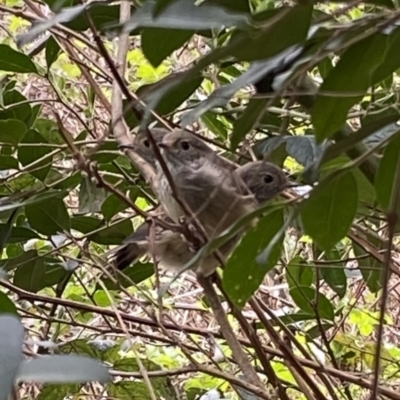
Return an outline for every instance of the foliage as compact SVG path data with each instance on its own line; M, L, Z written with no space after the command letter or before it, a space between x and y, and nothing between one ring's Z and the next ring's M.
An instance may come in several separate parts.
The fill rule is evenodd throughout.
M399 222L400 154L398 90L400 61L397 0L371 0L363 2L274 2L267 0L148 0L130 4L131 17L120 23L127 10L123 5L106 3L46 0L40 8L32 1L4 0L0 6L5 21L0 34L0 184L1 313L18 315L37 345L25 344L30 353L78 354L98 359L113 369L115 380L103 385L84 384L105 376L83 373L85 361L69 358L71 375L54 362L50 364L58 377L65 373L71 380L43 379L50 367L37 364L37 376L25 375L40 383L38 399L78 396L126 399L181 398L195 399L212 389L221 388L226 398L258 399L277 392L280 398L359 398L370 389L389 398L398 398L391 386L399 384L398 363L400 359L395 321L399 304L396 296ZM215 328L209 300L200 296L189 273L171 283L171 273L154 274L154 265L143 259L117 276L108 269L108 254L144 221L131 205L146 214L154 203L154 193L121 149L128 144L113 128L111 110L119 95L116 56L126 34L130 47L123 61L128 65L122 84L125 123L135 131L164 122L204 133L221 155L239 163L254 154L284 167L298 183L310 185L311 192L295 193L257 211L258 224L248 230L222 270L221 299L228 298L232 310L229 321L247 352L251 352L264 386L264 394L255 392L245 379L232 373L238 370L220 331ZM9 346L12 368L0 383L3 399L17 375L22 339L21 327L14 321L5 331L11 340L0 340L0 353ZM202 248L197 257L216 248L249 221L248 217ZM163 291L163 317L157 295ZM207 363L211 358L222 365L221 369ZM273 271L285 270L273 283ZM31 384L25 382L19 389L25 394ZM359 369L370 379L358 378ZM205 341L212 337L211 353Z

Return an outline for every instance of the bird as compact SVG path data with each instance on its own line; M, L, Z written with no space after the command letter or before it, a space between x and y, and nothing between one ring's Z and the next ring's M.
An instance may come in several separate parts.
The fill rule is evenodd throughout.
M144 223L131 235L126 239L122 245L116 250L113 262L116 269L123 270L140 258L146 255L155 257L157 261L164 269L177 272L181 270L184 265L189 262L196 252L182 237L179 233L163 228L158 225L153 226L154 234L150 234L150 224ZM236 172L253 194L259 206L271 200L287 188L290 187L290 183L285 174L279 167L269 162L263 161L253 161L237 168ZM200 261L200 268L208 274L212 273L219 266L219 262L212 254ZM225 247L220 249L221 254L226 257L235 246L236 241L229 242ZM165 220L172 221L164 214ZM154 237L154 242L151 241L150 237Z
M161 165L157 161L157 196L167 215L176 223L180 223L182 217L188 217L175 195L188 207L191 213L187 222L191 222L192 215L201 224L209 238L219 234L240 218L253 210L257 207L257 202L238 174L229 166L202 140L187 131L175 130L165 135L159 145L163 158L171 176L177 193L173 193L172 187Z

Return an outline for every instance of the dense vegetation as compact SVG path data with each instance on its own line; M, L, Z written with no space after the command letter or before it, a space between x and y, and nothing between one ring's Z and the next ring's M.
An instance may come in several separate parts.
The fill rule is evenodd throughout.
M15 398L56 400L65 398L110 399L194 399L212 389L220 389L228 399L331 399L398 398L400 352L399 343L398 243L400 200L400 130L399 121L400 13L396 0L336 2L241 0L153 0L116 3L42 0L1 0L0 5L0 247L2 251L0 293L0 399L6 399L12 380L20 379ZM184 273L171 283L171 273L154 274L154 264L144 259L125 270L124 277L109 272L108 251L123 241L137 227L154 204L154 194L133 163L129 146L136 132L155 125L167 127L182 126L205 137L221 155L240 163L257 156L283 166L299 183L313 186L310 194L281 199L261 209L259 224L249 231L226 264L216 298L205 297L193 274ZM25 329L24 356L71 355L65 358L36 358L45 362L19 367L23 334L19 322L4 313L18 315ZM85 355L102 361L110 370L113 380L100 365L72 355ZM229 324L223 324L222 309L227 310ZM224 340L232 328L237 340ZM252 365L237 356L250 355ZM276 268L275 280L266 274Z

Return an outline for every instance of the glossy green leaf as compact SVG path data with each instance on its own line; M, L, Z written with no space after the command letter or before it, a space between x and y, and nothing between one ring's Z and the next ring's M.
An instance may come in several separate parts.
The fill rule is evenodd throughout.
M0 156L0 170L18 169L19 164L17 159L11 156Z
M400 135L396 135L387 145L382 158L380 162L375 181L375 187L378 203L386 210L390 209L389 208L393 192L398 187L398 176L400 157Z
M321 248L328 251L339 241L345 237L355 216L358 203L357 185L354 176L350 171L342 175L335 177L328 182L323 182L312 191L309 198L304 201L301 208L301 217L305 232L312 237Z
M130 235L133 231L132 222L128 220L123 220L123 221L116 223L109 227L96 233L89 236L90 240L96 243L106 245L120 245L126 237Z
M12 270L27 263L32 263L34 259L38 258L38 254L36 250L30 250L18 256L13 258L9 258L2 260L0 260L0 268L5 271L7 272Z
M81 232L85 234L89 233L99 228L104 223L99 219L94 217L84 216L72 216L71 221L71 229Z
M231 44L240 37L248 39L240 47L233 49L232 55L243 61L249 61L265 59L272 57L294 45L302 42L307 36L309 29L313 7L310 3L305 5L300 5L290 8L283 7L273 14L274 22L270 22L268 18L261 22L265 23L266 28L257 32L246 33L242 32L232 36Z
M50 36L46 44L45 54L47 67L49 70L51 66L57 59L61 49L58 43L54 38L53 36Z
M247 13L235 13L207 2L204 2L200 5L195 5L193 2L185 0L177 0L169 4L158 14L157 19L153 17L157 2L153 0L148 0L136 12L129 21L124 24L123 29L124 32L129 32L140 27L169 28L188 30L202 30L236 27L247 28L250 24L250 19Z
M28 221L31 227L40 233L47 235L51 235L70 230L70 221L68 212L62 199L53 198L33 205L26 206L25 210Z
M41 118L37 118L33 126L33 129L39 132L43 138L47 140L50 144L63 145L66 143L60 133L60 129L58 126L57 122L49 119Z
M300 256L295 256L286 267L286 279L290 290L291 289L296 288L300 286L311 286L314 281L314 272L313 270L314 266L306 263Z
M105 33L108 29L110 25L114 25L119 23L120 7L119 5L115 5L96 3L91 3L87 9L87 11L91 18L97 30L102 33ZM64 22L64 25L73 30L78 31L85 31L90 27L86 18L83 13L78 13L78 15L73 18L71 18Z
M0 254L2 254L5 245L9 239L15 219L17 215L18 209L15 209L11 214L8 219L6 223L5 225L4 223L4 229L2 229L0 236Z
M42 288L42 282L45 274L45 270L44 259L41 257L37 257L25 263L17 268L14 275L13 283L17 286L25 290L36 293Z
M46 157L47 154L51 153L52 149L46 146L39 146L40 143L47 144L48 142L40 133L34 130L29 130L25 135L21 142L25 144L32 144L32 146L23 146L19 147L18 152L18 158L21 163L25 167L35 162L34 166L28 170L34 176L41 181L45 179L51 167L51 163L53 158L52 156Z
M0 44L0 52L1 56L0 61L0 70L3 71L21 73L38 73L35 65L29 56L26 55L13 49L8 45L4 44Z
M268 214L262 220L258 222L257 226L249 230L226 263L226 267L223 277L223 285L230 298L238 307L242 308L257 289L262 282L267 272L275 266L281 254L282 240L275 245L266 263L262 266L256 261L256 257L260 254L283 225L283 211L279 209Z
M332 303L321 293L317 293L314 288L302 286L298 287L290 290L290 294L293 300L300 309L305 312L320 318L332 321L334 320L334 311Z
M235 93L240 89L250 84L254 84L255 83L275 67L275 60L262 60L253 63L250 68L232 83L223 86L214 91L208 98L201 102L194 108L183 116L182 121L182 125L188 125L194 122L203 114L210 109L218 106L222 107L226 106L226 104ZM254 108L259 109L259 105Z
M90 178L84 177L81 182L79 194L79 213L83 214L88 213L95 213L101 211L101 206L107 195L106 191L102 188L97 187Z
M320 92L315 101L312 111L312 121L315 127L317 140L320 141L331 136L342 127L346 120L347 114L350 108L361 99L368 88L373 82L373 75L379 66L384 62L390 42L389 36L381 33L377 33L372 36L356 43L345 52L335 67L331 71L320 88ZM337 93L336 96L325 96L324 92ZM347 95L353 92L354 96ZM346 93L345 97L340 94Z
M6 106L5 110L0 109L0 120L16 119L24 123L29 128L32 120L32 109L30 105L27 101L27 98L18 91L16 90L10 90L3 93L3 100L4 106Z
M340 253L334 248L330 251L325 253L325 258L328 262L332 259L332 265L327 265L325 264L319 265L319 270L322 277L331 289L341 298L345 296L347 288L347 278L344 270L345 266L344 262L341 263L337 261L341 259Z
M240 142L245 136L248 133L255 127L266 111L266 106L269 100L270 99L264 99L252 98L249 102L245 110L238 119L235 123L230 139L230 145L232 150L236 149Z
M382 282L383 284L384 267L382 263L370 255L369 256L367 250L363 249L360 245L353 241L353 248L355 256L360 258L358 262L360 271L365 282L368 288L372 293L376 293L380 291L383 287ZM368 237L368 240L380 250L385 250L380 248L380 242L376 238L372 237Z
M154 265L151 263L142 264L144 263L138 263L128 268L124 269L123 274L119 274L115 276L116 284L110 279L104 279L103 281L107 289L112 290L117 290L121 287L130 287L134 284L137 284L145 280L154 275Z
M16 119L8 119L6 120L0 120L0 141L8 144L17 145L21 140L24 136L27 130L26 125L22 122Z
M141 38L141 43L143 52L147 58L154 67L158 67L163 61L166 58L174 51L183 46L193 35L193 31L189 31L172 29L150 28L145 28L142 33Z
M39 237L36 232L24 227L14 226L11 231L10 235L8 238L7 243L16 243L25 242L31 239L37 238ZM6 224L0 224L0 235L2 235L6 228Z
M31 205L39 203L44 201L48 199L51 199L56 197L61 198L65 196L66 192L62 191L50 191L46 191L48 192L37 194L31 195L27 198L24 196L19 197L15 196L9 198L5 198L1 199L0 204L0 212L9 211L22 206Z
M227 126L223 123L218 115L212 112L207 112L201 116L201 120L208 129L215 134L221 138L226 139L228 134L228 130Z
M212 4L217 5L233 12L244 13L250 13L250 9L249 0L207 0L208 3Z
M361 128L344 139L335 141L335 143L328 146L325 149L322 157L321 164L325 163L332 159L341 155L361 141L373 136L376 135L382 139L389 134L393 134L399 130L400 128L396 123L399 117L396 112L390 115L378 118L363 126Z
M115 215L121 211L125 210L128 206L127 203L114 194L112 194L106 198L103 203L101 207L101 211L105 219L108 221Z
M49 258L45 258L45 263L44 274L42 279L39 283L38 288L40 290L44 289L44 288L53 286L64 280L70 273L62 266L58 260L50 260L53 262L49 262Z
M15 305L9 297L4 293L0 291L0 314L13 314L18 315L18 313Z

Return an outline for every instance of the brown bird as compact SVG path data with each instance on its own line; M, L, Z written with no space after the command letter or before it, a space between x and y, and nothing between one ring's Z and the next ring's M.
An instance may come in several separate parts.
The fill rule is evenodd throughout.
M168 270L179 271L194 256L195 251L182 237L179 233L168 230L158 226L154 226L154 243L149 242L150 232L150 224L144 223L131 235L126 239L124 244L117 250L115 255L114 264L117 269L122 270L146 254L149 256L154 256L161 266ZM256 161L247 164L238 168L236 172L254 195L257 201L260 205L272 199L284 190L289 187L289 182L285 174L280 168L273 164L263 161ZM215 256L211 255L201 261L197 268L203 271L207 275L213 272L218 267L219 263ZM228 243L219 250L225 258L233 249L238 241L234 241Z

